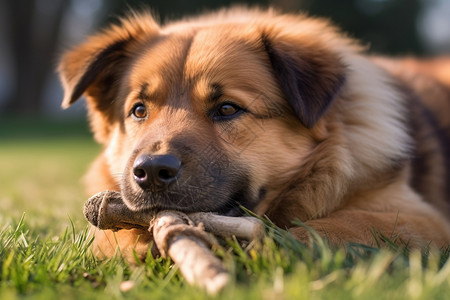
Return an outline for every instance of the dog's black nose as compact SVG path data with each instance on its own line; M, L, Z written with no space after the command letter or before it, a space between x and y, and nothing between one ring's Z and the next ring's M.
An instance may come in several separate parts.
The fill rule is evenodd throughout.
M157 155L153 156L147 155L141 155L134 161L133 170L134 178L137 184L143 189L150 189L156 191L160 191L166 189L171 182L174 182L180 170L181 164L180 160L175 155Z

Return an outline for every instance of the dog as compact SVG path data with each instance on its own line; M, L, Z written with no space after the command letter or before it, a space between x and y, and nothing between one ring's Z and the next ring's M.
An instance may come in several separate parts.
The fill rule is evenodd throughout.
M278 226L288 230L301 241L310 242L309 230L294 220L302 222L333 244L359 243L374 246L387 241L414 247L449 245L450 239L450 60L443 58L437 60L393 59L368 55L365 48L325 20L296 14L282 14L270 9L231 8L159 26L150 13L133 13L108 29L95 35L62 56L59 72L64 90L63 108L67 108L84 95L87 101L89 118L95 138L104 148L86 175L89 195L105 190L120 191L127 205L135 211L173 209L187 212L206 211L233 216L242 214L241 207L266 216ZM114 234L109 231L96 231L94 248L97 255L107 257L114 255L118 246L123 256L145 258L152 237L146 231L122 230Z

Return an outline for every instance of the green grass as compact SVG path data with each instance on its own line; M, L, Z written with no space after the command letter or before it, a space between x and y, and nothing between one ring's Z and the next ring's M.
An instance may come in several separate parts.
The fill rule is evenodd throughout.
M137 265L129 265L119 257L102 261L94 259L89 248L88 226L82 215L82 208L85 198L80 178L99 149L86 132L86 128L78 123L62 124L38 121L8 120L0 123L0 299L206 299L211 298L198 288L187 285L176 268L167 260L148 256L145 262ZM286 232L267 223L267 235L263 243L244 246L232 239L222 241L217 253L230 270L233 281L216 299L447 299L450 291L450 270L449 251L434 251L411 252L393 247L389 249L378 249L352 245L342 248L331 248L321 240L309 248L298 242ZM120 286L123 281L133 281L134 287L129 292L121 292Z

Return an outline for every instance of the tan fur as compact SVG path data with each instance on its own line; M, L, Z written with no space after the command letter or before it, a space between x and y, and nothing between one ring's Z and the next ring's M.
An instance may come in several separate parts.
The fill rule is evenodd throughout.
M405 63L366 56L360 46L324 21L300 15L281 15L273 11L232 9L176 22L160 27L149 14L134 15L108 30L93 37L64 56L59 69L65 91L63 106L67 107L82 95L86 95L92 127L97 140L104 145L104 151L94 163L87 177L89 194L108 189L121 191L127 204L137 210L144 209L217 210L232 198L261 215L265 214L279 226L287 228L301 240L309 241L307 229L293 226L292 220L300 219L334 243L357 242L375 246L374 232L398 242L420 247L430 243L441 248L450 242L449 201L445 181L450 171L443 167L450 159L445 152L445 140L436 131L450 122L442 115L450 113L450 100L446 73L423 63ZM136 158L142 154L153 155L170 154L181 158L182 168L179 177L166 193L142 191L134 182L131 169ZM112 256L118 243L125 257L130 258L134 248L143 259L150 238L145 232L121 231L114 236L111 232L96 232L95 249L99 255ZM247 111L226 121L214 121L210 115L218 104L230 101ZM149 114L147 120L137 121L129 114L135 103L144 103ZM409 79L405 69L440 89L431 95L425 93L421 81ZM429 125L424 114L437 115L437 123ZM425 172L420 172L419 164L427 167ZM411 100L424 98L424 102Z

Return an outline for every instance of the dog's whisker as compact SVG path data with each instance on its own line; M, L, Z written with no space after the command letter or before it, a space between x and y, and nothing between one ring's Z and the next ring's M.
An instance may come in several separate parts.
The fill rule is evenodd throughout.
M114 173L110 175L113 177L113 178L121 180L124 176L123 177L123 173Z

